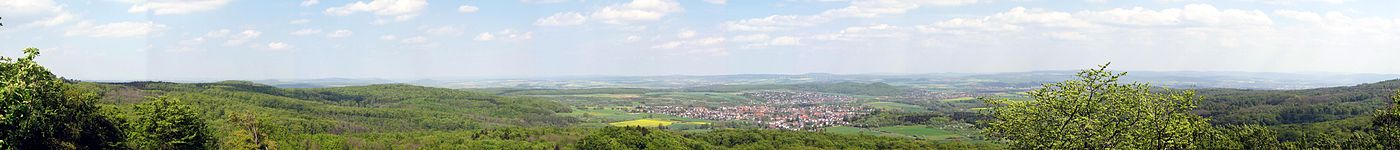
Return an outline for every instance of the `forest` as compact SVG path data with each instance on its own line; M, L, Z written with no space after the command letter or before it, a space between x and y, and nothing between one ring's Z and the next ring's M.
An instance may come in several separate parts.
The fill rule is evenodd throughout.
M228 81L205 83L140 82L103 83L72 80L55 75L35 61L40 51L31 47L19 58L0 57L0 145L0 149L1395 149L1400 136L1400 91L1400 79L1345 87L1296 90L1167 89L1143 83L1120 83L1118 79L1129 74L1107 70L1108 65L1082 71L1075 79L1049 84L1025 94L1029 99L1013 99L988 96L979 99L887 102L869 97L902 95L910 89L882 83L840 83L769 85L729 85L674 89L619 88L543 90L521 89L450 89L401 84L307 88L281 88L245 81ZM765 129L734 122L701 123L705 129L677 129L672 126L609 126L595 118L605 110L568 104L544 95L609 94L604 96L643 95L655 92L669 92L680 99L695 97L720 97L724 94L756 90L785 90L836 93L827 97L853 95L862 106L894 107L899 109L878 109L860 118L849 118L852 128L902 129L912 127L960 128L961 135L951 138L863 134ZM704 92L699 96L676 92Z

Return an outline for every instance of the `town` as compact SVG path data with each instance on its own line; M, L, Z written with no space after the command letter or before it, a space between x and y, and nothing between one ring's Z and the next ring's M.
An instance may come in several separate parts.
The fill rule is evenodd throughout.
M857 101L856 97L815 92L797 91L770 90L743 93L738 95L761 101L755 105L748 105L713 107L685 106L649 106L631 110L630 112L664 114L682 117L715 120L735 120L752 121L768 128L792 130L813 130L825 127L848 125L848 120L868 114L872 109L856 106L845 106L849 103Z
M701 107L671 106L652 106L631 110L635 113L650 113L672 115L682 117L715 120L734 120L753 121L768 128L792 130L813 130L826 127L848 125L848 120L868 114L872 110L868 108L851 106L821 105L796 107L779 107L760 105L753 106L733 106L713 108Z

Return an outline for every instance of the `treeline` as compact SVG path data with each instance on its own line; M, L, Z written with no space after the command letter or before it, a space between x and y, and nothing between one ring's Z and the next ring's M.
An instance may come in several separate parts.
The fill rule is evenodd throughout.
M88 89L67 83L38 64L33 59L39 55L38 49L30 48L24 50L26 56L16 59L0 57L0 97L0 149L202 149L214 147L218 142L206 124L189 105L185 105L177 99L164 97L156 97L147 102L131 105L129 109L119 110L104 106L95 105L99 96ZM227 139L239 139L234 136Z
M1210 89L1198 90L1204 99L1200 103L1199 114L1212 118L1211 122L1217 124L1252 124L1269 125L1313 123L1339 120L1367 115L1377 109L1388 105L1390 94L1396 89L1400 89L1400 79L1346 87L1339 87L1299 90L1250 90L1228 89Z
M1202 100L1194 91L1186 90L1155 89L1150 85L1138 83L1126 84L1119 83L1119 78L1127 73L1108 72L1106 64L1099 68L1080 72L1077 79L1043 85L1043 88L1028 92L1034 100L1026 101L1001 99L988 102L993 107L987 110L994 119L986 122L985 135L1016 149L1395 149L1400 147L1400 108L1392 103L1400 103L1400 92L1390 89L1388 93L1390 104L1382 103L1377 105L1384 108L1367 113L1372 117L1355 117L1338 121L1331 121L1294 128L1288 133L1279 133L1277 127L1267 127L1251 123L1214 125L1208 122L1212 119L1196 114L1198 105ZM1349 98L1353 100L1362 100L1371 98L1341 95L1331 98ZM1321 131L1298 130L1318 127L1325 129ZM1330 124L1342 126L1319 127Z
M908 138L885 137L866 135L842 135L826 133L778 130L719 130L707 132L691 133L679 133L671 131L640 127L606 127L581 139L574 147L578 149L602 149L619 150L642 149L666 149L671 150L692 149L696 150L719 149L866 149L999 149L1003 147L991 143L959 141L938 141L916 140Z
M685 133L662 129L631 127L582 128L572 126L579 120L555 114L572 111L569 107L550 101L527 97L498 96L494 94L396 84L329 88L285 89L243 81L230 81L211 83L177 83L157 82L97 83L62 80L32 60L38 55L37 49L27 49L27 56L19 59L0 58L0 109L0 149L592 149L599 148L632 149L769 149L784 148L855 149L889 148L904 149L945 148L949 149L996 148L992 143L936 142L905 138L852 136L807 132L760 130L725 130L697 133Z

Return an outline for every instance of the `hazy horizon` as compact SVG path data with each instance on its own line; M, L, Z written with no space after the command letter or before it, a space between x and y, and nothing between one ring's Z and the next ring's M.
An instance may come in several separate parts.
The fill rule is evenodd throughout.
M232 80L351 78L411 79L600 76L637 76L828 73L850 74L996 73L1087 69L1110 61L1120 71L1177 71L1378 74L1400 75L1400 12L1392 10L1400 1L1298 0L1238 0L1216 1L1174 0L1113 1L869 0L791 0L755 1L697 0L610 0L588 1L561 0L479 1L371 0L347 1L319 0L285 1L213 0L169 1L99 0L85 1L15 0L0 2L0 55L17 58L24 46L43 49L39 61L59 76L84 80L172 80L191 79Z

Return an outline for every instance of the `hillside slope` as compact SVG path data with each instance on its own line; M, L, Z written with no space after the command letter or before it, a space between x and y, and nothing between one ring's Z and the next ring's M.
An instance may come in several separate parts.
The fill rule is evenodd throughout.
M162 95L183 100L187 104L193 105L216 130L226 130L231 127L223 118L229 113L242 112L254 112L280 142L296 142L317 136L374 133L449 131L502 127L543 126L567 126L577 121L576 118L554 115L569 112L570 108L555 102L523 97L497 96L493 94L399 84L390 84L325 88L285 89L243 81L226 81L213 83L189 83L142 82L120 83L76 83L82 88L94 91L101 95L104 106L120 111L130 111L132 105L145 101L144 97Z
M1204 99L1201 103L1197 113L1212 118L1212 123L1219 124L1261 124L1268 125L1312 123L1340 120L1365 115L1385 106L1389 106L1389 97L1396 89L1400 88L1400 80L1390 80L1381 82L1351 86L1296 90L1251 90L1229 89L1202 89L1197 91Z

